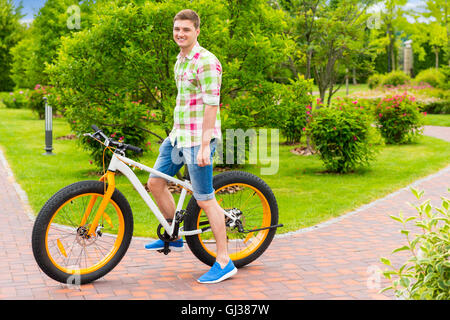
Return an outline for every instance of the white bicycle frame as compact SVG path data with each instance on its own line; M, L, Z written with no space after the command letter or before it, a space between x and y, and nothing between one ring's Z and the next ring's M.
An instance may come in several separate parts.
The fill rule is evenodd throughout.
M165 231L170 236L172 236L174 232L175 224L169 224L161 212L130 167L135 167L163 178L183 187L175 210L173 220L175 218L176 213L182 210L186 195L188 190L193 191L191 183L187 180L183 181L165 174L157 170L130 159L114 152L111 161L107 170L114 172L119 171L127 178L156 217L161 224ZM180 236L193 235L202 233L206 231L200 229L189 231L185 231L181 227L178 234ZM234 221L237 219L233 214L224 210L225 215Z

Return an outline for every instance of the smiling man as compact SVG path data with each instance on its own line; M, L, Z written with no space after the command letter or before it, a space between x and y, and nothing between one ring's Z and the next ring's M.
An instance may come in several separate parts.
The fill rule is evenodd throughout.
M187 9L180 12L174 17L173 30L173 38L180 50L174 69L176 83L178 91L174 113L174 125L169 137L165 139L160 148L160 153L156 162L154 168L171 176L175 175L183 165L187 165L196 201L208 217L213 234L216 240L217 252L216 261L210 270L197 280L201 283L215 283L226 279L238 272L228 255L224 211L216 201L213 186L213 175L212 158L215 151L217 140L221 139L220 118L219 110L222 69L220 62L213 54L200 46L197 41L200 31L200 19L196 12ZM148 182L148 186L164 216L168 219L172 218L176 209L175 202L168 188L166 180L151 174ZM149 250L161 250L164 246L163 241L158 240L144 246ZM169 248L176 251L184 249L183 239L179 239L170 243Z

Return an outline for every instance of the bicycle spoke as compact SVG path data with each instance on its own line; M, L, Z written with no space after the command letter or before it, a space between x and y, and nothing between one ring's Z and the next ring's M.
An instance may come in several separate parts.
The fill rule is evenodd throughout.
M49 253L55 263L60 269L67 270L68 273L76 273L91 272L92 268L102 264L105 259L110 259L109 253L117 249L116 244L118 240L116 233L123 232L123 223L120 223L118 207L112 204L108 204L99 222L99 226L108 231L107 233L88 235L87 231L93 219L94 214L90 214L86 217L84 226L80 226L78 222L82 220L91 201L92 197L96 197L96 201L92 204L91 213L97 211L101 198L104 196L100 194L84 194L74 198L67 202L58 210L56 215L52 218L52 222L48 229L47 241ZM106 228L102 227L106 224Z
M218 190L218 203L220 200L220 206L225 210L239 210L239 218L245 231L248 230L267 227L270 225L270 217L266 218L271 214L268 210L267 203L263 195L255 189L248 185L236 183L238 184L228 185ZM227 234L228 250L231 256L238 258L249 255L252 252L263 242L269 230L258 231L246 233L239 232L236 227L233 228L227 227ZM208 234L204 233L199 235L205 247L213 255L216 249L214 239L212 232L208 232ZM201 212L199 219L199 227L203 229L206 225L204 221L208 221L204 212ZM224 218L228 221L230 218Z

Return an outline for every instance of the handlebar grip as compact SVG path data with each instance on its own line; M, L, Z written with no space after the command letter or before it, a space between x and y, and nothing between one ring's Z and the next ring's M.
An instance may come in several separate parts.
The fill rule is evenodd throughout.
M95 131L96 134L97 132L97 136L99 136L103 138L104 139L108 139L108 138L94 123L92 126L91 124L91 128Z
M142 153L143 153L143 149L132 145L127 145L127 149L139 154Z

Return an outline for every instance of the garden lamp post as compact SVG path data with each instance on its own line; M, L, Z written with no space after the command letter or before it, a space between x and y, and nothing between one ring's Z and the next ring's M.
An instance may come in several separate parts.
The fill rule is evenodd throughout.
M48 101L46 96L42 99L44 100L45 108L45 151L44 155L53 155L52 150L53 150L52 143L52 107L48 105Z

